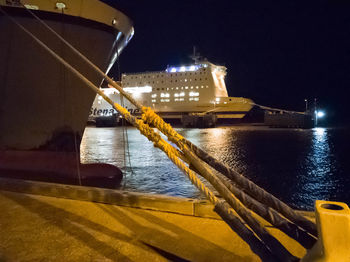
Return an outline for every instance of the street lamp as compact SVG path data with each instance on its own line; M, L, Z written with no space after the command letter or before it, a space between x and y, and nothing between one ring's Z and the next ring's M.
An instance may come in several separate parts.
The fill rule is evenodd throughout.
M304 99L305 103L305 112L307 112L308 108L308 100L306 99Z

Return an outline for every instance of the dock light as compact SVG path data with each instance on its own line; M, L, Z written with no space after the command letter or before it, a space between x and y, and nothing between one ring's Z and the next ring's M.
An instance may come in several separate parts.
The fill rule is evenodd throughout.
M321 118L325 116L325 113L322 111L317 111L316 113L318 118Z
M171 68L170 72L177 72L176 68Z

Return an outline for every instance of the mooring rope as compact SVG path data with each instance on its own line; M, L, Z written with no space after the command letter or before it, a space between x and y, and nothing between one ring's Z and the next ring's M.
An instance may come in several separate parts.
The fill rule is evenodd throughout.
M178 134L170 125L166 123L149 108L145 108L128 94L118 85L82 54L77 50L43 21L32 12L31 10L27 9L36 19L57 37L69 47L76 53L86 62L91 66L115 88L125 97L145 114L145 120L151 123L156 127L163 133L168 136L168 140L175 142L180 139L187 143L194 152L202 159L206 153L198 148ZM250 183L249 184L249 189L254 188L256 193L257 191L260 196L261 194L266 198L272 198L272 200L268 199L264 203L273 203L272 207L283 214L289 219L309 232L314 235L318 235L317 234L316 226L312 222L297 214L294 211L281 201L270 194L263 190L264 194L261 191L259 187L249 180L247 179ZM256 198L262 202L262 198ZM201 154L197 154L197 152L201 152ZM243 183L244 186L248 183ZM238 183L240 186L242 185ZM255 193L253 196L255 197Z
M238 188L234 183L225 179L220 179L223 183L242 203L245 206L263 218L274 226L282 231L289 236L297 241L308 250L316 243L317 239L300 228L296 224L292 223L284 218L280 214L270 207L266 205L261 203L250 196L243 191Z
M183 140L197 156L208 164L233 180L256 199L272 207L289 219L294 223L303 228L311 234L317 237L317 232L316 225L302 216L298 214L292 209L284 203L258 186L248 179L229 168L225 164L220 162L178 134L173 128L157 115L153 113L153 110L149 108L145 108L128 94L116 83L103 72L87 58L76 49L68 42L37 16L30 10L26 8L27 11L37 19L40 23L57 37L77 54L83 60L100 74L110 84L119 91L121 95L125 97L145 114L145 120L151 123L167 136L170 141L175 141L179 139ZM215 162L215 166L211 165Z
M229 167L225 164L217 160L212 156L190 142L186 140L187 145L194 151L197 156L209 165L227 177L235 182L244 192L248 194L260 202L274 209L283 215L288 219L311 234L316 237L317 235L317 229L315 224L311 221L307 219L303 216L297 213L291 208L286 204L254 183L250 180Z
M270 235L267 232L263 227L259 228L260 224L254 219L250 218L250 211L246 212L244 206L240 204L240 201L233 196L230 191L227 192L225 185L220 185L220 181L220 180L217 181L215 176L211 176L208 180L215 183L219 184L223 193L228 193L231 197L226 199L231 205L236 206L237 212L241 213L240 215L246 219L250 227L256 227L254 230L280 260L285 261L295 261L296 258L289 253L284 247L279 247L280 243ZM200 175L206 174L205 168L196 164L197 159L199 160L190 149L187 144L188 141L186 140L170 127L170 128L164 124L151 114L149 112L151 111L147 110L142 110L143 114L143 119L146 119L146 122L150 120L150 117L145 116L147 113L153 117L152 122L159 122L158 126L164 126L160 128L156 127L164 133L161 129L170 131L168 135L169 140L175 142L182 150L187 159L191 160L197 169L201 170ZM179 161L188 169L188 173L194 173L178 158L182 156L178 151L162 139L159 134L155 133L149 126L139 119L140 122L135 122L142 134L146 134L149 139L154 142L155 146L161 148L169 156L176 156L176 159L172 160L175 164ZM120 113L124 112L122 108L117 109L118 105L114 103L100 90L74 68L65 61L27 30L10 17L8 17L32 37L52 55L86 83L91 88L100 95L108 102L113 104ZM197 186L199 186L199 190L204 193L213 204L220 215L220 202L215 202L215 199L196 182L194 178L189 177L191 181ZM112 80L112 85L119 90L121 94L126 93L123 92L121 87ZM131 96L126 94L125 97L130 100L136 102L135 106L139 105L135 100L127 98ZM226 216L232 215L232 212L227 212ZM0 10L6 15L7 15L2 9ZM107 76L101 71L105 78ZM89 61L94 67L98 68ZM261 258L265 257L262 253ZM225 215L222 215L223 219L224 219ZM120 90L116 87L117 85L120 89ZM130 114L125 108L126 112ZM182 170L179 164L180 169Z
M41 46L78 77L89 87L101 96L117 110L128 120L134 118L135 122L134 122L142 134L147 134L147 136L155 145L163 150L177 166L187 174L190 180L214 205L219 214L226 214L222 215L224 220L227 221L232 229L236 229L238 234L251 246L252 250L261 257L265 262L272 259L275 260L274 256L264 244L248 229L241 223L239 219L234 216L234 212L230 209L226 208L226 206L219 203L221 203L216 197L195 175L179 158L179 152L161 138L162 137L141 120L138 120L132 116L130 114L126 109L115 103L104 94L101 90L63 59L25 28L6 13L5 13L0 6L0 11L11 19L16 24L29 35ZM235 224L231 224L234 220Z
M270 260L268 261L274 260L274 255L276 255L280 261L297 261L297 259L293 256L274 238L253 218L249 214L247 215L252 223L247 223L250 225L259 227L258 235L262 240L265 245L260 242L249 229L248 230L236 216L232 209L227 206L222 204L212 192L206 187L189 167L185 165L178 155L175 148L161 138L159 134L155 133L153 129L142 121L131 115L129 111L118 104L114 103L114 108L120 112L126 120L140 130L141 133L153 142L154 146L165 152L168 157L190 180L206 197L215 207L222 219L229 224L230 227L245 240L258 255L265 261ZM270 248L266 249L265 244ZM241 205L240 208L246 210ZM256 227L252 230L256 231ZM242 212L240 209L238 212Z
M280 200L275 197L242 175L241 175L213 157L187 140L175 131L170 124L167 123L160 117L149 107L142 107L144 121L158 128L161 132L167 136L169 140L175 143L181 141L187 144L192 151L202 160L215 169L238 184L245 192L255 198L260 202L272 207L294 223L304 229L312 235L317 236L317 231L316 226L313 222L298 214L291 208Z

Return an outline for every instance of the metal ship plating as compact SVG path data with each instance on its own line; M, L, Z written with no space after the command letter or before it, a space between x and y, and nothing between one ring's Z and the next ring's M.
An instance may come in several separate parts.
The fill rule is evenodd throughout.
M241 119L253 108L253 101L249 99L240 97L229 97L224 80L226 75L226 67L213 64L207 61L196 61L191 65L175 67L169 66L165 71L136 73L123 74L121 83L124 90L128 92L138 101L145 106L151 107L166 120L171 121L181 120L183 123L185 117L191 115L214 115L218 121L236 121ZM97 96L90 111L90 120L105 116L111 115L117 113L99 96ZM112 100L119 103L123 103L120 99L118 92L110 88L103 88L104 92L109 95ZM131 113L138 114L138 110L125 101L125 105Z
M52 33L47 30L40 24L40 20L75 47L96 65L104 71L108 71L133 35L133 28L131 20L118 10L98 0L90 0L78 1L73 0L57 1L36 0L26 1L22 4L20 0L0 0L1 11L0 16L0 90L2 101L0 105L0 175L9 174L16 176L25 174L21 171L27 171L29 179L33 177L33 173L38 174L42 172L50 174L62 174L67 177L81 170L82 177L96 167L90 168L86 165L81 165L79 159L80 143L92 103L96 95L75 75L56 60L47 52L28 34L17 25L20 24L25 28L96 85L100 83L102 79L95 71L80 59ZM40 19L35 19L33 13ZM108 166L98 166L103 168Z

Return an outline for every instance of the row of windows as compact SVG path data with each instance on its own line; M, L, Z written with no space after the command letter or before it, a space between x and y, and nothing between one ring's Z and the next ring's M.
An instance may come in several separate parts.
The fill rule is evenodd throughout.
M186 101L190 101L193 102L191 101L197 102L199 101L199 97L191 97L187 99L186 100ZM185 100L185 98L181 97L182 98L174 98L173 101L176 102L184 102ZM162 103L167 102L171 102L171 99L167 98L163 98L159 100ZM157 99L151 99L152 103L157 103Z
M197 89L202 88L200 89L209 88L209 87L207 84L206 86L202 85L203 86L185 86L179 87L163 88L156 88L155 91L161 91L168 90L166 91L173 90L177 90L192 89Z
M139 85L144 84L153 84L157 83L157 84L161 83L164 84L165 82L170 83L176 82L174 83L181 82L188 82L197 81L197 79L185 79L181 80L183 79L178 80L176 79L177 80L163 81L165 80L159 81L154 81L150 82L152 81L139 82ZM130 82L125 83L126 86L129 86L133 84ZM199 78L198 81L202 81L202 78ZM203 78L203 80L208 80L208 78ZM134 84L137 85L137 82Z
M124 78L137 79L148 78L152 78L167 77L167 76L171 77L178 76L195 75L199 75L206 74L206 72L203 72L199 71L197 72L193 72L177 73L165 74L153 75L135 76L124 76Z
M185 92L181 92L179 93L173 93L174 97L182 97L186 96L186 93ZM199 92L194 92L192 91L188 93L188 96L193 97L197 97L199 96ZM161 93L160 96L162 98L169 98L170 96L170 94L168 93ZM159 95L157 94L152 94L151 97L153 98L155 98Z

